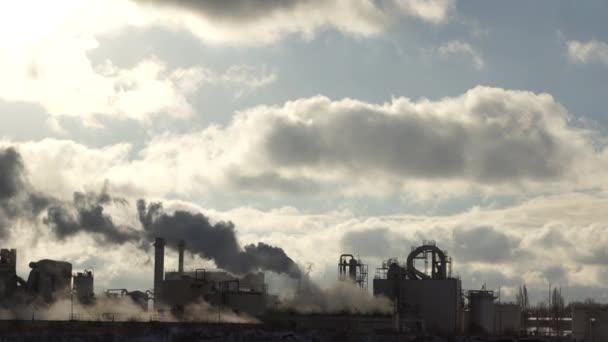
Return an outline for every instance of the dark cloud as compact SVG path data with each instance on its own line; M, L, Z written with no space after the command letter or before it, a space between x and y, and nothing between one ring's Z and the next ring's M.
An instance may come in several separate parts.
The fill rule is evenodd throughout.
M546 248L568 248L573 247L572 243L566 239L562 233L556 227L552 227L534 241L535 244Z
M170 214L164 213L161 203L152 203L147 206L145 201L140 199L137 203L137 207L140 220L144 228L144 238L150 241L156 237L162 237L175 240L181 239L186 240L186 249L200 256L214 261L218 267L234 273L244 273L259 270L265 270L288 274L294 277L299 276L300 270L294 261L280 248L262 243L247 245L243 250L237 240L235 227L232 222L219 222L212 224L207 217L200 213L195 213L179 210Z
M543 276L546 278L549 283L556 284L560 283L565 284L567 280L567 270L565 267L558 265L554 265L546 268L542 271Z
M461 174L466 165L465 147L467 135L460 126L449 123L442 123L431 118L388 116L383 113L369 110L328 114L326 119L312 125L303 121L296 122L279 118L267 138L266 148L270 156L276 164L288 167L343 167L354 170L367 171L378 171L413 177L435 178L455 174Z
M505 261L512 259L514 257L515 251L519 246L519 241L512 238L502 233L491 227L484 226L468 229L458 227L453 230L453 254L457 259L465 261L474 261L490 263Z
M136 0L135 2L145 5L151 5L165 7L171 7L188 11L198 14L205 17L209 17L224 21L251 21L270 16L277 11L287 11L302 3L322 3L318 0L234 0L212 1L188 0Z
M576 130L568 128L567 112L549 96L492 88L476 87L460 97L431 102L414 102L401 98L381 106L351 100L333 101L324 97L317 97L295 101L280 108L260 108L255 115L241 117L257 125L264 123L261 152L267 156L275 169L296 171L303 169L320 172L341 170L360 178L390 176L400 179L427 179L466 180L483 184L510 184L529 181L542 182L559 179L571 171L576 156L584 151L584 137Z

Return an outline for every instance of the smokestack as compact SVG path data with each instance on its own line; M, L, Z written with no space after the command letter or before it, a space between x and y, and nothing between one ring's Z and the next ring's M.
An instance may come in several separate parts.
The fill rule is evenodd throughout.
M183 261L184 257L185 241L183 240L179 240L178 245L179 258L178 259L178 270L179 274L183 274L184 270L184 263Z
M161 284L163 280L164 276L164 249L165 243L163 238L156 238L154 245L155 249L154 272L154 301L155 305L160 302L161 294Z

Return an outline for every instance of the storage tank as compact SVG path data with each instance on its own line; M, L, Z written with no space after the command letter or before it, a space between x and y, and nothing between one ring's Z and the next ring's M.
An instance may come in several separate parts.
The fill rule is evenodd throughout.
M85 268L84 272L78 272L73 278L73 288L75 292L76 296L78 300L81 304L91 304L94 299L94 280L92 271L86 270Z
M514 303L500 303L495 305L495 330L497 334L504 335L516 335L520 333L521 327L522 313L521 308L518 304Z
M494 302L495 298L493 291L488 291L484 289L480 290L469 290L468 295L470 310L469 331L472 333L481 333L490 335L494 333L494 327L495 309Z

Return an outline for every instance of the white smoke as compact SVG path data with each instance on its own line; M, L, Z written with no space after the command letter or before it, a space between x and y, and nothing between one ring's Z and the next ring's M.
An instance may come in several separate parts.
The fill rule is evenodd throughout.
M382 296L374 296L366 290L360 288L354 283L347 281L338 281L328 288L323 289L314 284L309 280L303 280L299 291L293 298L285 300L280 304L280 309L304 314L319 313L337 313L360 314L390 314L392 311L392 305L390 300Z

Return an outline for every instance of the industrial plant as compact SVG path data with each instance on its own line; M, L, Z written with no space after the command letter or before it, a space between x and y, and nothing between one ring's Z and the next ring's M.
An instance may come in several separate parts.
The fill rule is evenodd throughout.
M124 324L133 324L135 331L149 324L172 326L180 324L181 329L201 329L224 331L228 323L237 331L255 328L267 334L281 332L301 333L315 331L328 336L383 336L380 340L393 340L399 336L406 341L426 336L441 338L477 336L477 341L501 337L501 341L513 341L530 337L576 341L608 341L608 306L590 303L572 305L569 317L559 319L559 329L550 323L550 317L532 317L520 303L499 302L495 292L484 287L464 291L460 279L452 274L453 259L433 241L424 241L422 245L413 247L403 263L394 257L388 258L375 270L371 291L368 287L368 265L352 254L341 254L338 259L336 277L338 282L355 293L353 297L343 294L348 300L357 301L359 297L379 302L378 306L353 310L324 308L307 312L298 309L301 303L314 301L314 296L333 296L316 288L305 274L300 275L294 300L269 294L263 271L234 274L227 271L198 268L186 270L184 263L185 240L167 241L159 236L154 242L154 260L153 289L129 290L125 288L108 289L97 295L94 290L94 275L92 269L74 273L69 262L44 259L29 263L31 269L26 281L16 273L17 250L13 249L0 249L0 304L3 310L16 312L0 321L0 331L16 333L20 328L38 330L43 320L47 330L59 323L64 331L75 331L88 322L98 322L105 332L125 328ZM35 317L35 310L29 311L22 308L48 308L60 302L69 303L69 311L61 318ZM178 267L176 271L166 271L164 262L167 244L178 251ZM129 315L119 314L117 307L130 307ZM205 307L196 316L191 313L193 307ZM13 327L9 322L22 322Z

